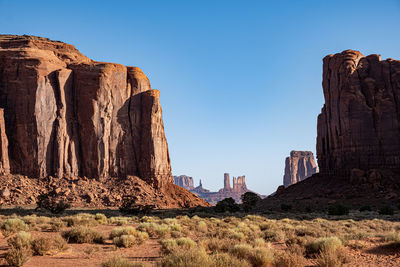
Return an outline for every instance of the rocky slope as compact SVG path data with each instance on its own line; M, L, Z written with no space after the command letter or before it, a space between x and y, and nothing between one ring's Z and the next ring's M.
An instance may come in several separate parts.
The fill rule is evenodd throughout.
M286 158L285 163L285 171L283 179L283 185L286 187L301 181L307 178L316 173L318 168L316 163L314 159L313 153L310 151L291 151L290 156Z
M179 176L173 176L174 182L174 184L182 187L188 190L190 190L194 189L194 185L193 178L185 175L181 175Z
M24 177L37 178L31 182L42 188L46 183L37 182L46 179L58 179L60 185L66 182L86 177L94 183L104 184L104 190L110 190L123 179L130 177L138 177L148 185L155 195L159 193L171 201L160 202L160 207L177 207L181 205L172 200L181 189L173 185L168 147L165 136L158 90L153 90L147 77L139 68L110 63L93 61L83 55L71 45L38 37L24 36L0 35L0 108L2 108L0 119L0 162L0 171L4 174L18 174ZM198 205L207 203L188 193L185 205ZM3 186L16 186L12 184L5 185L4 179L0 179ZM127 187L128 193L136 194ZM109 182L111 187L106 187Z
M369 204L379 206L387 203L392 205L397 204L400 198L400 61L391 59L381 60L379 55L363 56L359 51L347 50L337 54L326 56L323 61L323 87L325 103L318 118L317 135L317 156L320 173L287 188L278 190L274 196L263 202L264 207L281 202L291 202L294 206L305 207L310 204L320 208L325 204L338 202L353 205L365 205Z

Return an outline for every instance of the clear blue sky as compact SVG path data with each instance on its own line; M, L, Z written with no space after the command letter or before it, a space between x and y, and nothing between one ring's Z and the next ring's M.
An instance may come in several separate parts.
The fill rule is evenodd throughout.
M282 182L285 158L291 150L310 150L315 152L316 120L324 101L321 87L322 57L348 49L358 49L365 55L374 53L400 60L400 0L362 1L198 1L36 1L0 0L0 33L37 35L73 44L88 57L100 61L107 61L140 67L149 77L153 87L160 90L166 132L174 175L185 174L194 177L197 184L200 177L205 187L215 190L223 186L223 172L229 172L233 176L246 175L248 187L257 192L265 194L272 193Z

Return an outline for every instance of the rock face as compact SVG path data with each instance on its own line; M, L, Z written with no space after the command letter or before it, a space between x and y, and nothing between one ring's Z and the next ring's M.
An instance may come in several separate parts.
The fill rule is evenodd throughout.
M174 184L182 187L188 190L190 190L194 189L194 185L193 178L185 175L181 175L179 176L173 176L174 182Z
M318 162L321 174L337 174L348 175L354 169L366 170L375 169L383 169L400 170L400 61L389 59L382 61L379 55L370 55L366 57L357 51L348 50L341 53L325 57L323 61L323 88L325 100L325 104L318 118L317 151Z
M0 173L1 175L8 174L10 173L10 169L8 151L8 139L6 133L4 118L4 109L0 109Z
M317 172L318 168L314 159L313 153L310 151L291 151L290 156L286 158L285 163L285 171L283 179L283 183L286 188L291 185L301 181L309 177Z
M295 209L300 210L307 206L320 210L333 203L339 203L354 208L369 205L373 207L381 207L385 205L391 205L400 202L400 61L391 59L381 60L379 55L364 56L358 51L346 50L341 53L326 56L323 61L323 88L325 103L318 118L317 135L317 157L320 172L301 182L279 191L273 196L261 203L263 209L270 209L273 205L278 206L284 201Z
M173 183L167 142L165 136L158 90L153 90L146 75L137 67L128 67L118 64L93 61L83 55L71 45L38 37L22 36L0 35L0 108L4 109L4 121L0 115L1 159L3 173L7 172L7 153L9 157L9 168L11 173L37 178L52 177L64 178L79 177L86 177L100 181L136 176L148 183L151 187L161 190L167 184ZM8 136L8 152L5 148Z

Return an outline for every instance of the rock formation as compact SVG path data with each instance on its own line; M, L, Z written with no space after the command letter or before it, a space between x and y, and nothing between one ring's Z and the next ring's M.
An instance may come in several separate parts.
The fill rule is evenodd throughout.
M226 190L231 190L230 181L230 177L229 173L224 173L224 185L223 189Z
M283 179L283 185L286 187L301 181L309 177L317 172L317 166L314 159L313 153L310 151L291 151L290 156L286 158L285 163L285 171Z
M241 203L241 196L245 193L251 191L247 189L245 180L245 176L233 177L233 187L230 186L230 177L229 173L224 173L224 187L216 192L212 192L202 187L201 179L199 186L191 190L190 191L205 200L209 203L214 205L219 201L225 198L232 197L237 203Z
M338 202L355 208L365 205L380 207L384 205L393 205L400 201L400 61L391 59L381 60L379 55L364 56L358 51L346 50L341 53L326 56L323 60L323 79L322 84L325 99L325 103L318 118L317 133L317 158L320 172L303 181L278 192L261 204L265 209L280 205L284 201L291 204L297 210L303 209L308 206L316 209L324 209L327 205Z
M326 56L323 61L323 87L325 103L318 118L317 151L317 157L321 174L348 175L354 169L368 170L373 169L385 169L400 170L400 61L389 59L382 61L379 55L364 56L358 51L347 50L338 54Z
M158 90L153 90L146 75L137 67L128 67L118 64L93 61L83 55L71 45L38 37L24 36L0 35L0 108L4 109L4 119L0 115L1 158L2 172L7 174L8 164L11 173L37 178L54 177L61 179L79 177L85 177L99 181L104 181L131 176L137 176L156 190L162 191L173 183L167 142L165 136Z
M237 177L233 177L233 186L232 191L234 192L238 192L240 193L249 191L247 189L247 187L245 181L245 176L239 176L236 178Z
M181 175L179 176L173 176L174 182L174 184L182 187L188 190L190 190L194 189L194 185L193 178L185 175Z

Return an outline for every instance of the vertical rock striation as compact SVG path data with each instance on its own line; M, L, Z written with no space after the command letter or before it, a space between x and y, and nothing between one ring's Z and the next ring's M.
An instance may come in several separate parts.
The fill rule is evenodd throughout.
M0 174L2 175L9 174L10 172L9 160L8 153L8 140L5 129L4 116L4 110L0 108Z
M224 173L224 185L223 189L226 190L231 190L230 181L230 177L229 173ZM236 179L234 178L233 178L234 180Z
M309 177L318 171L318 168L314 159L313 153L310 151L291 151L290 156L286 158L285 163L285 171L283 179L283 183L286 188L291 185L301 181Z
M74 46L40 37L26 36L0 35L0 174L18 174L34 178L46 178L39 181L44 181L48 178L51 184L61 183L81 177L91 178L98 189L102 184L106 186L103 191L127 192L126 188L113 188L126 177L125 186L130 187L137 193L142 189L146 191L149 199L160 193L163 197L158 201L160 207L167 207L171 203L176 206L208 205L192 194L173 184L168 146L165 135L160 102L160 92L151 88L149 79L138 67L128 67L118 64L94 61L81 54ZM142 183L133 181L138 177L148 185L138 189L131 187ZM108 202L112 201L95 200L91 198L91 203ZM37 184L35 190L44 186L39 182L31 182ZM116 195L109 198L117 200L121 197Z
M379 55L364 56L358 51L347 50L337 54L326 56L323 61L323 87L325 103L318 118L317 151L318 162L321 174L328 174L348 176L353 169L369 170L374 169L383 169L400 170L400 61L389 59L382 61Z

